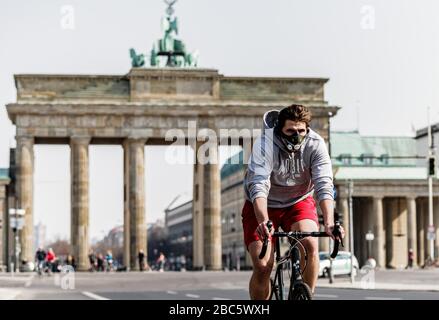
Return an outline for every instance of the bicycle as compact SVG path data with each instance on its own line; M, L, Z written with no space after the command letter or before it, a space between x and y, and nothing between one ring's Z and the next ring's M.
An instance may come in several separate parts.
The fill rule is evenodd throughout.
M36 271L39 277L42 277L45 271L45 261L43 260L38 260L36 263Z
M306 268L307 252L301 240L307 237L330 237L326 232L302 232L298 231L282 232L276 230L273 235L276 239L275 244L275 250L276 270L274 278L270 278L270 282L271 286L269 299L272 300L274 295L275 300L285 300L284 283L284 271L290 272L289 277L288 300L312 300L312 296L310 288L303 280L302 275ZM336 238L331 256L333 259L337 256L340 243L344 246L342 241L340 229L341 224L337 221L334 228L333 234ZM285 255L281 256L280 249L280 238L287 237L289 241L290 246ZM268 237L263 240L263 246L258 259L263 259L266 253L268 244ZM302 271L300 268L300 256L299 245L303 248L305 265ZM273 225L272 221L267 221L267 227L270 232Z

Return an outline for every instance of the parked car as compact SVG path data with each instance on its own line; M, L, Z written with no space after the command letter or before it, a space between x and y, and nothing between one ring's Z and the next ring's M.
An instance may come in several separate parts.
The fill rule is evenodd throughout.
M350 275L351 271L351 253L346 251L339 251L337 257L333 260L332 264L333 276L340 275ZM320 252L319 255L320 259L319 272L319 277L325 277L329 276L330 261L328 252ZM358 273L359 267L358 261L354 255L353 260L353 266L354 268L353 271L355 277Z

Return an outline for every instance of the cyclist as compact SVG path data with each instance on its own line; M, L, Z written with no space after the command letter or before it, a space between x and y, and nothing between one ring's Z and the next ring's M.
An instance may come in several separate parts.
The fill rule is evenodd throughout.
M43 273L45 262L46 254L45 250L41 247L39 247L36 252L35 257L36 265L38 274L40 275Z
M108 250L106 255L105 257L107 269L108 273L110 271L113 271L113 256L111 251L109 250Z
M53 270L54 272L53 267L56 260L56 256L52 248L49 248L49 249L46 256L46 265L48 274L50 275Z
M274 248L269 241L268 252L263 260L258 257L262 247L262 242L265 237L271 238L272 231L280 225L285 232L293 230L307 232L319 231L319 225L315 201L313 197L314 191L323 214L325 232L333 238L334 221L333 194L333 177L331 163L324 139L310 128L311 114L310 110L305 106L293 104L279 111L275 110L266 112L263 118L264 130L262 135L255 142L246 172L244 182L245 196L246 200L242 210L242 220L244 232L244 240L252 259L253 271L250 281L249 288L251 299L268 299L270 292L270 276L274 261ZM308 253L307 267L303 276L313 295L318 275L319 267L318 240L314 238L304 238L302 242ZM273 221L274 227L270 233L266 226L268 220Z

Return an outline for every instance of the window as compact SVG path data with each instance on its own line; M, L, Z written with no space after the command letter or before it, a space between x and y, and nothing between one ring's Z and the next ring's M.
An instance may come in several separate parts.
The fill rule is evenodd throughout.
M343 165L351 165L351 154L340 154L338 158L339 158L339 161L341 161Z
M389 163L389 155L387 154L382 154L380 157L381 162L385 165L388 165Z
M373 165L373 155L371 154L361 154L360 158L361 160L364 164L365 165Z

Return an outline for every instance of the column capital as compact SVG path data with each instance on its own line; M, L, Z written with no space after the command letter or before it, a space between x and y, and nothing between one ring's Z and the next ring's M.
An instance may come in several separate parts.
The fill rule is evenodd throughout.
M20 135L15 137L18 146L19 145L23 145L32 146L34 143L34 138L35 137L31 136Z
M75 135L70 137L70 144L83 145L88 145L90 143L91 139L91 137L89 136L77 136Z
M410 195L405 195L405 198L408 200L416 200L417 197L418 199L418 196L413 194L408 194Z
M124 139L123 144L141 144L145 145L148 139L146 138L133 136L129 136Z
M381 195L373 195L372 198L373 200L378 201L382 201L385 196Z

